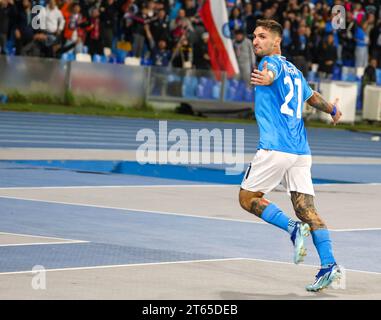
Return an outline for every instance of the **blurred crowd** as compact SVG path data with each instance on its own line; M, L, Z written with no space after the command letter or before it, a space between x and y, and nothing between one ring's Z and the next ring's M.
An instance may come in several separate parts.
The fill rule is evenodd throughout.
M152 66L172 66L181 68L210 69L210 58L208 54L208 42L209 36L197 12L204 0L45 0L0 0L0 53L20 55L60 58L63 53L71 51L93 55L104 55L104 48L125 50L130 56L147 59ZM282 53L306 74L315 66L320 73L330 77L335 65L366 67L371 59L376 68L381 65L381 29L380 6L377 0L354 1L334 0L313 0L309 1L293 0L225 0L228 10L229 26L238 63L243 79L249 79L251 70L256 63L251 40L257 19L268 18L275 19L283 25ZM334 28L332 21L336 15L331 12L334 5L342 5L345 9L345 28L341 29ZM38 5L43 7L42 14L46 19L38 19Z

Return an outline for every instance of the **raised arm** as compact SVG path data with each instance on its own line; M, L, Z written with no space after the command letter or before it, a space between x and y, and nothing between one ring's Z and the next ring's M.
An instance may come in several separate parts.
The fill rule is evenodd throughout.
M342 114L337 105L338 99L337 97L335 101L333 104L329 102L328 102L322 97L320 93L313 91L313 93L311 97L307 100L307 103L313 107L323 112L328 113L330 114L333 120L333 124L336 125L336 124L339 120Z

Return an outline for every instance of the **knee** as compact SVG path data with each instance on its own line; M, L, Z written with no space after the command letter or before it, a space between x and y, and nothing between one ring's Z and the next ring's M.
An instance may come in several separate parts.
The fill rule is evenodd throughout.
M241 189L239 193L239 202L242 208L247 211L250 211L250 196L249 198L247 190Z
M242 208L247 211L256 215L260 215L260 213L255 212L256 210L255 211L256 206L252 204L254 204L259 201L263 197L263 193L259 192L253 192L243 189L241 189L239 193L239 202Z

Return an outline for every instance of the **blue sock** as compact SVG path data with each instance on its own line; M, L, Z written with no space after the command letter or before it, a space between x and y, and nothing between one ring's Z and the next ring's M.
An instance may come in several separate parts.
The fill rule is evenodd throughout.
M288 232L290 232L289 224L290 225L295 225L293 220L291 219L279 209L276 205L270 203L262 213L260 217L265 221L282 229Z
M333 254L332 246L330 237L329 232L327 229L318 229L311 232L313 241L319 255L321 262L321 266L326 266L330 264L334 264L335 260Z

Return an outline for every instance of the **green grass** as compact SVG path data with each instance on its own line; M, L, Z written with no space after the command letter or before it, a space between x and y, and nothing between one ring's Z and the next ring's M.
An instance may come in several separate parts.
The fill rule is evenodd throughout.
M154 110L151 106L141 107L123 107L115 105L111 105L107 107L103 104L80 105L78 106L55 104L44 104L22 103L11 103L0 105L0 110L6 111L27 112L35 112L59 114L73 114L80 115L103 116L109 116L154 119L179 120L203 121L243 123L253 123L253 120L247 119L236 119L214 118L209 118L200 116L196 116L179 114L173 111L161 110Z
M210 117L195 116L180 114L173 111L155 110L149 105L132 107L128 108L117 104L93 103L90 100L79 105L72 105L41 103L19 102L14 102L0 105L0 110L6 111L25 112L34 112L58 114L71 114L80 115L103 116L125 117L138 118L176 120L201 121L216 122L220 122L244 124L253 124L256 122L251 119L237 119ZM381 131L381 127L380 123L376 123L370 124L366 122L356 123L355 125L347 124L339 124L335 126L325 123L317 121L309 121L305 123L307 127L321 128L344 129L355 131Z

